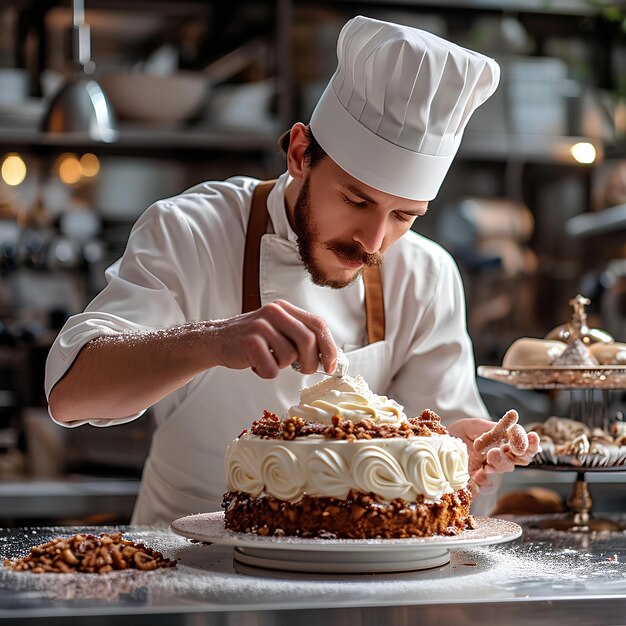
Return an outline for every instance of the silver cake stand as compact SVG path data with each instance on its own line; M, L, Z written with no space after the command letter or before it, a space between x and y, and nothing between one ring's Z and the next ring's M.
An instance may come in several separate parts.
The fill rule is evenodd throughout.
M570 392L570 417L585 424L592 429L598 427L608 431L610 416L610 392L626 390L626 368L621 366L567 367L535 367L531 366L512 368L493 366L478 366L478 375L488 379L505 383L521 389L564 390ZM532 463L527 467L539 470L577 473L567 500L568 515L559 519L540 520L534 523L534 527L582 533L624 530L626 526L614 520L599 518L592 515L593 502L586 474L600 472L626 472L626 464L597 466L584 464L584 460L576 460L571 463Z

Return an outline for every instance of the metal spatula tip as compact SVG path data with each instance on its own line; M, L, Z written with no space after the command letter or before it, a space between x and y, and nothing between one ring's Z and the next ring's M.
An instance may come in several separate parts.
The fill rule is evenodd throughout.
M344 352L340 349L337 349L337 360L336 369L331 373L326 372L321 362L316 372L324 375L336 377L342 377L347 375L349 363L348 359ZM294 361L291 366L296 372L301 372L301 365L299 361Z

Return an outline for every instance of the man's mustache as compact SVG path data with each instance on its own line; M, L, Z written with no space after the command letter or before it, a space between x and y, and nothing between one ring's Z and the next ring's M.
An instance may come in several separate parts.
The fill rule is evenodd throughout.
M358 243L349 243L338 241L332 241L326 244L327 249L333 251L347 260L353 262L359 262L368 267L377 266L381 265L383 261L383 255L379 252L371 254L364 251Z

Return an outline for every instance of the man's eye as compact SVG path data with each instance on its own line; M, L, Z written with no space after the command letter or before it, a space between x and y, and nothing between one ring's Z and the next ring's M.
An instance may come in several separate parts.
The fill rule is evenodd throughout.
M394 212L394 216L399 220L403 222L410 222L419 217L421 217L419 215L400 213L402 212Z
M344 201L348 204L352 206L361 207L365 206L368 202L364 200L362 201L357 201L350 198L344 194L342 194L343 196Z

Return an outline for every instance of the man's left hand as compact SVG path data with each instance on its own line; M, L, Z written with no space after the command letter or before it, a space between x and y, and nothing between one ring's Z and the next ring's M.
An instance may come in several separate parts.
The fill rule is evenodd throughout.
M527 466L539 449L539 436L533 432L526 433L522 426L517 423L519 416L515 410L509 410L497 423L478 418L473 418L460 420L450 425L449 430L451 435L461 438L466 444L468 449L470 481L468 486L474 498L482 488L491 486L490 474L511 472L516 465L521 466Z

